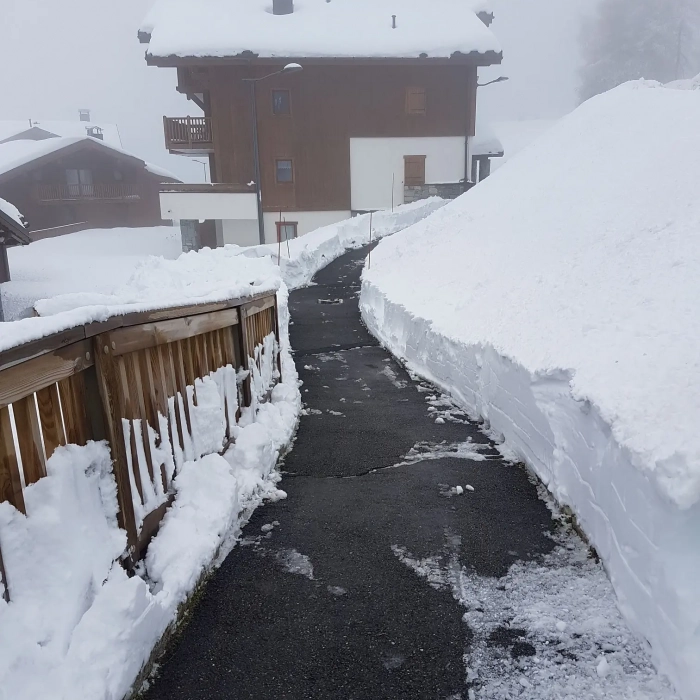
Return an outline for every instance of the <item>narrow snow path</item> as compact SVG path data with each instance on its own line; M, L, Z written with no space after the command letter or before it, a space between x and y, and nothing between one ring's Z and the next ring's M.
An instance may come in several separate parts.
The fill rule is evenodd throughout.
M257 511L245 531L245 539L213 577L199 605L144 697L149 700L345 698L532 699L672 700L677 697L654 671L643 648L621 619L609 581L584 544L538 495L538 488L522 469L505 461L494 444L445 397L410 376L364 329L358 311L359 276L366 251L355 251L332 263L317 275L314 285L291 294L292 337L306 408L292 452L286 457L284 487L290 498Z

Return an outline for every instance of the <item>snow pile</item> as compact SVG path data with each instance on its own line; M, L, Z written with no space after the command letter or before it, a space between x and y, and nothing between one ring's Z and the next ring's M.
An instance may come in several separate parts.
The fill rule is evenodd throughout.
M30 246L13 248L8 251L12 280L1 287L6 318L11 320L32 314L32 308L37 300L65 294L92 292L107 294L123 286L134 273L139 264L150 256L161 256L167 259L175 259L182 254L180 227L155 227L151 228L138 228L94 229L33 242Z
M196 461L179 460L174 483L175 499L150 546L141 575L130 578L116 561L125 549L126 535L118 529L116 487L106 443L59 448L47 463L48 476L25 490L26 517L7 503L0 504L0 540L12 603L5 603L0 592L0 700L121 700L128 692L158 642L204 573L222 560L234 545L248 516L265 499L278 500L287 496L275 486L281 477L275 469L280 452L291 442L301 407L297 373L289 350L287 300L284 290L279 295L283 382L275 386L268 402L244 409L240 422L231 431L236 444L223 456L214 453ZM193 419L195 430L189 450L201 451L220 448L224 429L224 404L219 377L213 375L197 385L197 412ZM270 373L263 363L262 382L271 381Z
M64 330L93 322L104 321L111 317L128 313L171 308L188 305L214 303L277 291L281 284L279 269L270 258L252 259L240 256L235 247L182 254L177 260L168 260L161 257L150 257L139 261L130 279L113 293L99 294L88 292L68 294L37 302L35 307L41 317L24 319L0 324L0 351ZM105 258L97 269L102 270L109 259Z
M158 0L140 30L150 36L149 54L158 57L181 56L233 56L249 51L261 57L377 57L416 58L424 53L433 58L451 56L457 52L482 54L501 51L498 41L474 12L484 10L485 3L481 0L472 3L461 0L402 0L399 6L387 0L295 0L294 13L287 15L273 15L270 0L200 0L195 14L187 0ZM396 29L392 25L392 15L396 15Z
M542 700L569 698L580 700L674 700L678 697L651 665L643 645L630 631L616 605L615 596L601 566L590 557L587 549L577 537L556 535L557 548L539 562L516 562L502 579L478 576L471 568L460 561L460 537L448 532L443 551L420 560L403 547L394 544L392 550L397 558L435 589L450 591L456 601L465 608L464 621L468 624L471 637L466 657L468 697L496 700L523 698Z
M21 214L17 208L12 204L4 199L0 198L0 209L4 214L24 228L25 225Z
M700 366L698 359L700 276L700 204L696 184L700 171L700 94L639 81L589 101L489 179L424 222L379 245L364 276L361 304L364 318L372 331L414 370L449 390L472 414L483 416L512 452L529 463L558 499L571 506L606 564L624 612L636 630L650 641L658 667L670 676L685 699L700 699L700 552L696 546L700 522Z
M370 214L365 214L314 231L299 238L289 241L289 249L284 241L281 246L268 245L239 249L240 254L249 257L262 257L271 256L276 264L279 258L283 280L291 290L309 284L317 272L347 251L367 245L370 241ZM448 201L434 197L409 204L396 207L395 211L380 211L372 215L372 240L377 240L402 230L424 219L445 205Z

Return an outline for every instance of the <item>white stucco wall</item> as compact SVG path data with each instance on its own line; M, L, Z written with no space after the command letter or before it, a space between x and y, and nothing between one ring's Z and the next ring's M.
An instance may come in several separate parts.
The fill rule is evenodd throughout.
M306 212L283 212L280 220L280 213L265 213L264 218L266 243L277 243L277 233L276 222L282 220L298 223L298 236L302 236L319 228L333 224L348 219L351 215L351 211L328 211Z
M426 182L432 184L458 182L465 178L465 137L428 137L424 138L354 138L350 140L351 163L351 205L353 211L365 211L392 208L392 174L394 178L394 205L404 203L404 155L426 155Z
M160 196L161 214L163 219L170 220L252 220L257 221L257 214L256 197L254 193L197 193L163 192Z
M259 245L259 232L257 220L237 220L225 219L217 223L217 243L220 245L227 245L252 246ZM219 241L219 233L222 237Z

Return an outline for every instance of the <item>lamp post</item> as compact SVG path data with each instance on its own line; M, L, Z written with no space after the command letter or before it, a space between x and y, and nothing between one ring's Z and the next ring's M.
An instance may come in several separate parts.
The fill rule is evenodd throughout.
M258 218L259 238L261 246L265 244L265 237L263 213L261 182L261 175L258 122L257 111L257 101L256 88L258 83L273 77L284 74L299 72L303 70L302 66L296 63L290 63L281 70L259 78L246 78L242 81L249 83L250 87L252 111L252 131L254 163L254 173L256 189L256 194Z
M484 87L488 86L492 84L504 82L509 80L509 77L505 76L501 76L497 78L486 83L482 84L477 83L477 87Z

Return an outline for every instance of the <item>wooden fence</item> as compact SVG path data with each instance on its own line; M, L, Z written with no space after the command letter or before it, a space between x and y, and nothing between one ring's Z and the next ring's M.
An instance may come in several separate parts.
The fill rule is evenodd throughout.
M228 441L243 409L264 398L256 396L250 379L254 371L274 377L267 391L280 376L278 315L275 295L264 295L244 300L128 315L76 328L0 353L0 502L7 501L25 513L24 489L46 475L46 463L58 446L68 444L84 445L91 440L108 440L111 449L119 500L119 524L127 533L128 546L123 563L130 569L141 560L172 499L172 476L158 457L167 446L173 464L182 463L183 455L192 454L193 414L197 406L197 381L223 371L232 381L218 383L220 391L237 394L224 397ZM0 568L8 600L12 573L4 570L0 550ZM156 492L167 497L148 513L149 495Z

